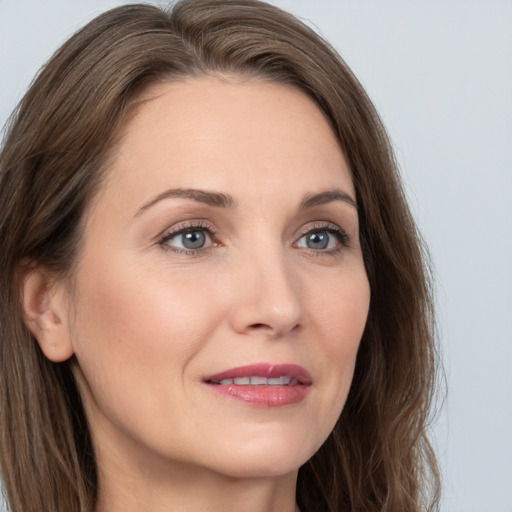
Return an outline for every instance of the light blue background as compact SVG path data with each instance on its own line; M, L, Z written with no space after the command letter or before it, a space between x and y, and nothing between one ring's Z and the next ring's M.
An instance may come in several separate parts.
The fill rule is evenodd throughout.
M415 215L429 244L437 271L440 338L447 374L449 396L434 433L444 477L443 512L512 512L512 302L512 0L276 0L272 2L308 20L336 47L368 90L391 133ZM93 0L0 0L0 125L5 120L44 61L75 30L98 13L122 2Z

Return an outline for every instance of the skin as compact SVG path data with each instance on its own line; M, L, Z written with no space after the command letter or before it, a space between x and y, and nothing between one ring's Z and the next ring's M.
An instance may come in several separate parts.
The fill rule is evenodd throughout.
M367 317L370 293L359 242L355 193L348 165L324 116L306 95L286 86L261 81L211 76L151 86L126 123L102 187L87 212L82 243L71 286L64 279L47 288L42 272L35 272L25 285L27 318L46 356L55 361L76 355L75 372L91 426L100 476L98 512L222 511L240 509L252 512L295 511L295 487L298 468L315 453L332 430L348 394L359 344ZM260 362L300 364L309 371L313 382L303 401L278 408L258 407L215 393L203 383L204 377L234 367ZM229 207L214 206L190 197L159 197L169 189L211 191L232 197ZM175 232L187 228L205 235L205 247L183 252L183 237ZM299 207L306 197L335 190L322 204ZM305 233L327 237L328 248L308 247ZM343 230L343 237L325 230Z

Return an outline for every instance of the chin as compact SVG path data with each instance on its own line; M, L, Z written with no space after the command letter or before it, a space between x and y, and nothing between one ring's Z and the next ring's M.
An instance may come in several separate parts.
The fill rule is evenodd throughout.
M221 450L221 454L214 455L215 459L216 471L234 478L260 478L284 476L296 472L318 449L321 443L310 444L303 439L296 439L294 443L288 435L287 439L272 437L256 440L248 440L242 444L227 443Z

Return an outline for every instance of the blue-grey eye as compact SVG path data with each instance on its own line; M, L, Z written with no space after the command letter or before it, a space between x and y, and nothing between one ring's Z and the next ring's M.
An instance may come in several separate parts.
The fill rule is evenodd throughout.
M206 236L204 232L200 231L194 231L192 232L184 233L180 236L182 236L182 242L184 247L188 249L195 249L203 247L206 241Z
M313 250L322 250L335 248L338 243L339 243L335 235L326 230L314 230L316 231L311 231L301 237L298 241L296 245L297 247L306 248Z
M204 248L210 241L209 236L205 230L195 229L184 231L171 235L165 239L165 244L180 249L189 249L191 250Z

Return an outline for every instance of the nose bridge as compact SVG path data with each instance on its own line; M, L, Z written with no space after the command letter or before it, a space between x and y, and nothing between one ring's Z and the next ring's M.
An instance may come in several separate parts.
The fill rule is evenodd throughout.
M238 331L251 332L258 331L270 333L275 337L281 336L299 326L303 319L303 306L300 293L300 282L281 244L265 244L264 248L260 246L258 250L252 250L241 259L237 298L234 307L234 322Z

